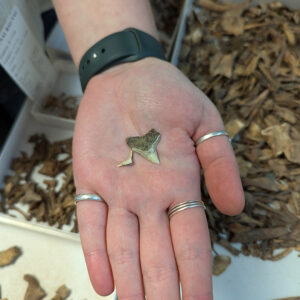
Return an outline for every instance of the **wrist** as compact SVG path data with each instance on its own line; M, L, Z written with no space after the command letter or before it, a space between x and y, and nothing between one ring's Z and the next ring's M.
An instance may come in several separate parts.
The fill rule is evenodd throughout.
M97 1L91 0L82 1L64 0L53 0L61 24L64 31L76 66L79 66L80 60L86 51L92 46L100 40L113 33L118 32L131 27L141 30L151 35L156 38L158 38L156 29L152 14L151 8L148 0L113 0L101 0Z
M137 76L144 70L150 67L154 67L159 68L161 64L165 64L169 62L167 62L157 58L153 57L147 57L140 60L132 62L128 62L116 65L108 69L103 72L92 77L87 84L86 91L90 91L98 88L100 83L105 90L106 83L114 82L117 77L122 76L125 78L134 74Z

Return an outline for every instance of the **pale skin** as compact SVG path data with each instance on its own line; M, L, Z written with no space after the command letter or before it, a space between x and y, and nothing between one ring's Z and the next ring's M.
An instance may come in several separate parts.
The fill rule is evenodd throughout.
M147 58L137 62L120 65L92 78L87 86L77 115L73 144L73 165L77 193L95 193L103 197L105 203L90 201L79 202L77 208L80 236L90 278L95 291L101 295L109 295L116 286L119 300L145 298L152 300L179 299L179 280L182 285L183 299L212 299L212 258L209 234L205 213L202 208L194 208L179 213L168 219L167 210L174 205L184 201L201 199L200 186L200 169L203 168L208 191L217 209L228 215L235 215L241 212L244 206L244 197L237 165L231 145L225 136L214 137L195 147L194 142L207 133L225 129L222 120L214 104L177 69L168 63L154 58ZM84 52L97 41L109 34L131 26L157 36L148 1L144 0L85 1L55 0L54 3L77 67ZM162 135L157 147L160 164L154 164L135 153L133 166L116 167L127 158L130 150L125 141L126 137L143 135L154 128Z

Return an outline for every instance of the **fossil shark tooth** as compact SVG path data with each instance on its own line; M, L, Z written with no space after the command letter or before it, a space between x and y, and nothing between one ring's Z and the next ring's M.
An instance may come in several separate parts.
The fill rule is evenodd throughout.
M159 164L159 160L158 155L156 149L158 143L160 139L160 133L158 133L155 129L151 129L148 133L143 136L130 137L126 138L126 142L129 147L131 148L131 152L128 158L124 161L119 164L118 167L128 165L133 163L132 159L133 153L134 152L138 153L146 159L156 164Z

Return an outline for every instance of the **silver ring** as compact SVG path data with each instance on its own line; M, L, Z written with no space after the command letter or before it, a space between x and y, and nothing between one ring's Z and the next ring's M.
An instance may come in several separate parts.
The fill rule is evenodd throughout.
M202 142L212 137L223 135L227 136L229 140L230 143L231 141L231 139L229 134L225 131L216 131L209 133L198 139L195 144L196 146L200 144Z
M99 195L95 194L77 194L76 196L75 194L74 201L76 205L78 201L88 200L99 201L104 201Z
M194 201L194 200L190 201L186 201L178 204L174 206L168 210L168 217L170 218L175 214L186 209L197 207L201 207L205 209L207 209L206 208L203 201L199 200Z

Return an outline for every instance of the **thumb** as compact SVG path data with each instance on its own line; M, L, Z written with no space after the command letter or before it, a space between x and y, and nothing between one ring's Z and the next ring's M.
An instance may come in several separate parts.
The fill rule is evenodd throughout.
M223 213L229 215L236 215L242 212L245 204L244 195L238 167L232 147L228 137L224 135L212 137L200 143L196 146L196 150L202 169L203 167L205 181L209 194L215 206ZM207 105L203 105L204 110L202 115L203 117L192 139L196 142L202 137L209 133L216 131L225 131L222 119L216 107L208 100Z

